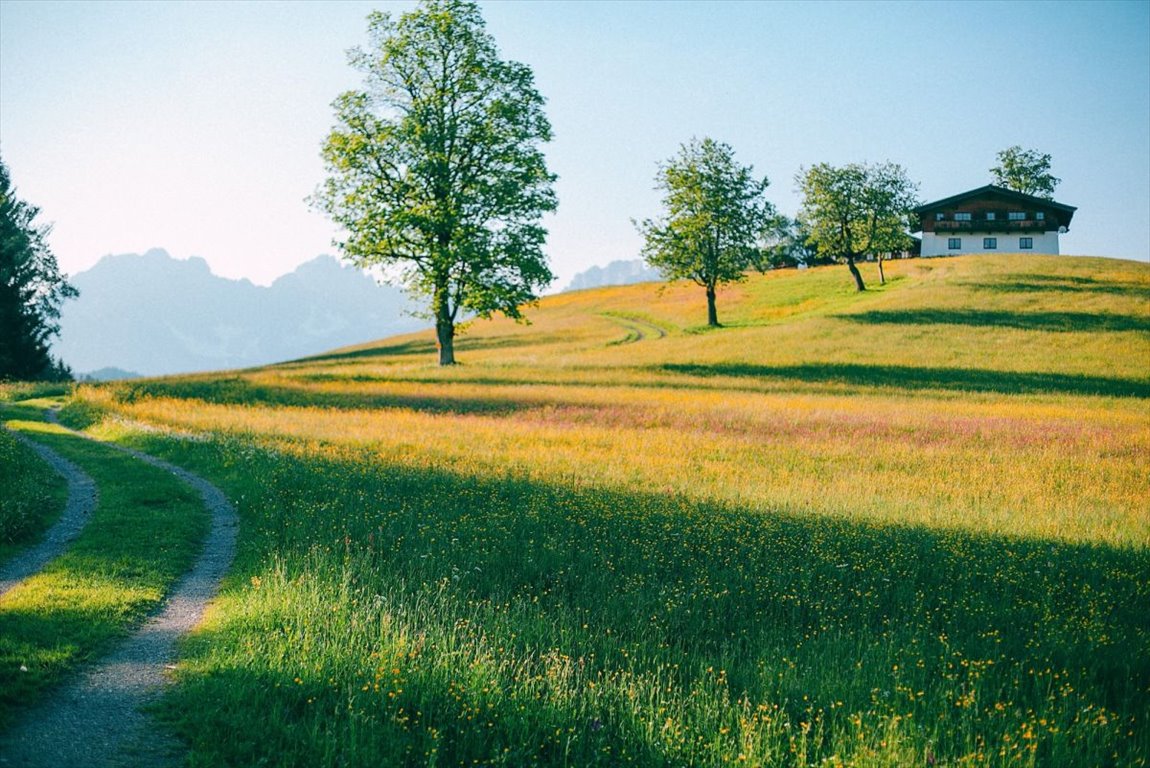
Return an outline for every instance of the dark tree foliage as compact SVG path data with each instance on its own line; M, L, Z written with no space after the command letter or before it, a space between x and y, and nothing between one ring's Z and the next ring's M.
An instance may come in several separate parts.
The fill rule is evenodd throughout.
M808 230L808 242L817 247L819 255L846 262L858 291L865 291L865 284L856 264L857 259L870 255L879 259L880 273L885 283L881 260L884 254L901 251L913 243L908 232L912 210L917 204L917 185L910 181L901 166L888 162L875 165L855 163L840 167L820 163L808 169L801 169L795 180L804 197L799 217Z
M19 199L12 185L8 169L0 159L0 379L39 380L71 379L70 371L61 362L53 361L49 353L49 339L59 332L59 307L64 300L78 295L78 291L65 280L58 270L56 260L45 241L51 226L34 223L40 209Z
M780 269L815 266L833 263L833 259L819 255L817 247L809 243L810 231L802 220L780 214L766 236L763 249L763 269Z
M436 326L440 365L454 364L453 342L460 314L483 317L499 312L519 320L521 308L553 279L542 250L547 232L539 223L543 214L555 209L554 176L547 169L539 145L552 136L529 66L501 59L476 4L459 0L428 0L395 21L386 12L369 15L370 49L351 52L351 63L365 75L365 89L342 94L335 103L337 121L322 150L328 176L313 202L343 228L347 235L337 246L357 266L399 266L410 289L428 297Z
M998 164L990 169L995 184L1025 194L1052 199L1055 189L1062 181L1050 173L1052 156L1032 149L1023 150L1021 146L1015 145L999 152L997 156Z

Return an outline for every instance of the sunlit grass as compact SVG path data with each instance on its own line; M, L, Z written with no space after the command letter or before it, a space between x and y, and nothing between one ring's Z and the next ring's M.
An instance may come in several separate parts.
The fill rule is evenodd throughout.
M1009 256L892 262L888 287L857 295L841 267L756 277L720 295L721 330L702 331L698 290L639 285L550 297L530 314L534 324L477 323L457 346L462 367L434 367L427 333L259 370L82 389L66 417L189 466L223 484L244 519L238 561L217 609L191 644L168 714L192 747L193 764L370 765L1145 765L1150 755L1150 513L1150 268L1120 261Z

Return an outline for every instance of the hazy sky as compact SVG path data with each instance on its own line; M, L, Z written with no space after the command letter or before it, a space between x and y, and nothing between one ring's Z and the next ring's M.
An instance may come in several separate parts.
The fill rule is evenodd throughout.
M637 257L641 242L630 221L658 213L658 195L652 188L656 166L692 136L710 136L734 145L737 159L771 178L769 197L786 214L798 211L794 176L802 165L890 160L903 164L927 201L989 183L996 152L1015 143L1053 154L1058 201L1079 207L1063 252L1147 260L1150 255L1150 2L1143 2L1027 3L486 2L482 11L503 55L532 66L556 135L546 152L558 180L559 211L548 219L550 256L559 287L588 266ZM41 219L56 223L50 242L65 272L83 271L106 253L140 252L158 245L178 257L203 256L217 274L265 283L320 253L332 253L333 226L303 202L324 176L318 150L333 121L330 103L339 92L360 85L344 51L366 42L366 14L374 8L406 11L411 2L61 2L0 0L0 152L23 198L41 207Z

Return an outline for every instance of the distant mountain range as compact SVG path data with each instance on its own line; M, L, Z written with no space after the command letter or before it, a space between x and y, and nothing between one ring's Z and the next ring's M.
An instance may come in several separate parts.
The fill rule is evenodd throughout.
M245 367L292 359L425 327L427 323L409 316L413 304L399 288L377 284L370 276L329 256L319 256L265 287L213 275L204 259L176 260L159 248L140 254L105 256L92 268L68 278L80 291L80 297L62 305L61 334L52 351L77 373L105 379L133 373L152 375Z
M660 281L664 279L658 270L648 266L643 259L613 261L604 267L596 266L575 275L564 291L574 291L612 285L620 285L652 281Z

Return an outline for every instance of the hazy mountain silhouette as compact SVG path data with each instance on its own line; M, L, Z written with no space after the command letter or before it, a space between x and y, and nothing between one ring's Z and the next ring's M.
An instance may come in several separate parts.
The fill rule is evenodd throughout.
M114 367L105 367L78 375L79 379L85 381L113 381L140 378L141 374L131 371L126 371L122 369Z
M62 333L52 350L79 375L109 366L149 375L243 367L282 361L422 328L427 324L406 314L412 304L398 288L376 284L367 274L323 255L280 277L269 288L213 275L204 259L175 260L160 248L141 254L106 256L92 268L68 278L80 291L80 298L64 304L61 320Z
M595 266L575 275L563 291L572 291L612 285L620 285L652 281L659 281L664 279L658 270L648 266L643 259L613 261L604 267Z

